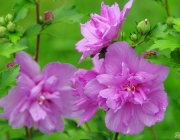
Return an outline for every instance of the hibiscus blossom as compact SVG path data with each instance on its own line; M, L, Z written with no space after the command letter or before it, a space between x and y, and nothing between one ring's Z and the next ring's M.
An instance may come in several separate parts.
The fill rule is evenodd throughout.
M86 58L87 56L96 54L102 50L102 48L107 47L109 44L110 46L111 41L117 38L119 31L120 30L125 19L126 14L127 15L134 0L128 0L130 1L126 4L121 12L120 11L118 4L116 3L110 7L106 5L102 2L101 7L101 14L99 15L95 14L91 14L91 20L88 22L84 24L81 24L81 32L84 37L83 39L79 41L76 45L76 49L81 53L82 53L82 58L81 56L80 62Z
M31 127L34 126L38 129L44 133L51 133L57 131L63 131L64 127L62 116L66 117L71 118L77 117L78 113L73 111L76 109L73 103L75 99L71 93L72 89L70 85L69 79L73 74L76 70L76 68L69 64L61 64L58 62L51 63L46 65L41 74L39 66L27 53L23 52L16 53L15 63L20 65L20 72L17 78L17 86L13 88L9 91L8 95L1 99L0 100L0 106L4 108L4 113L1 114L1 116L9 120L9 124L14 128L19 128L23 126Z
M93 80L89 81L80 88L84 88L84 94L89 97L95 93L93 101L96 99L97 104L104 109L105 109L106 113L105 121L107 128L115 132L125 133L132 134L137 134L141 132L145 126L151 126L158 122L162 121L164 117L165 111L168 104L167 95L164 89L163 83L167 76L169 71L168 67L151 63L147 61L142 57L138 57L133 48L125 42L116 42L108 47L106 54L101 67L104 67L103 72L97 74ZM102 59L96 59L96 64L98 61L102 61ZM102 107L106 105L106 109Z

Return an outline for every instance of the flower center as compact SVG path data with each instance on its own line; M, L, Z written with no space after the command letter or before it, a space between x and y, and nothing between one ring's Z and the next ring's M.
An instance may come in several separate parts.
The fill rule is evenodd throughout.
M40 97L39 95L38 101L39 105L42 105L44 100L45 100L45 98L42 94Z
M135 91L135 86L134 85L130 83L130 84L123 87L125 91L130 92L132 92L134 95Z

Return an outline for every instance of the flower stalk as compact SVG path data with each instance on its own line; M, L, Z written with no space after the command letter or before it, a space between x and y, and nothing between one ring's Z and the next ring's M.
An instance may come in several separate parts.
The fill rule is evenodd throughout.
M119 133L117 131L115 134L114 140L118 140Z

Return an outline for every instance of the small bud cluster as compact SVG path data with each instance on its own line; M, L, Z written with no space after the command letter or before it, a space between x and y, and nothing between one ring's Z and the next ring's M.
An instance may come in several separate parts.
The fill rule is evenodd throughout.
M131 40L133 44L138 43L141 39L142 36L146 36L149 32L151 28L148 20L146 19L140 22L136 25L137 33L135 33L135 32L130 34L130 40Z
M12 14L8 14L5 16L1 16L0 19L0 44L8 42L10 42L10 41L7 35L8 31L10 33L18 32L22 32L22 28L16 25L13 21L14 18Z
M40 24L44 25L42 26L47 26L51 24L52 24L52 23L54 20L54 15L52 11L46 11L43 16L44 17L40 16L39 18Z

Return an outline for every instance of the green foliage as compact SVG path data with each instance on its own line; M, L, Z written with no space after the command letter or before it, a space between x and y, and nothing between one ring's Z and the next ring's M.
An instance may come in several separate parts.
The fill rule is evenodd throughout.
M19 41L22 35L22 33L20 32L7 32L6 34L9 38L11 42L15 44L16 43Z
M13 8L14 14L14 21L12 22L16 22L20 20L21 19L25 18L27 14L29 9L35 6L35 3L33 1L23 0L13 0L13 2L16 2Z
M148 37L150 39L156 40L158 38L164 38L166 35L165 31L167 28L167 24L161 23L157 23L159 24L155 25L155 27L149 32Z
M180 47L180 39L177 37L170 34L168 34L164 39L156 40L152 46L147 50L150 51L148 50L160 49L158 50L170 49L172 51L175 49Z
M25 31L23 36L27 37L32 36L39 34L42 29L42 26L38 24L36 24L31 26Z
M173 28L178 32L180 32L180 18L175 18L173 21L173 25L174 23Z
M58 8L53 11L54 16L55 20L54 18L54 23L58 22L62 22L71 23L71 24L73 23L80 22L80 21L84 16L84 15L78 12L76 7L74 6L70 7L72 8L66 9L65 10L65 6L62 6Z
M23 45L10 43L6 43L4 44L0 44L0 55L8 57L10 57L10 55L19 51L26 49L27 47Z
M1 97L7 95L8 91L11 87L11 86L15 84L16 78L18 76L20 67L19 65L15 65L15 66L1 72L0 75L0 95Z
M180 68L180 63L178 61L168 57L164 55L161 54L157 56L152 56L146 59L149 60L151 62L158 64L164 65L167 66L174 68Z

